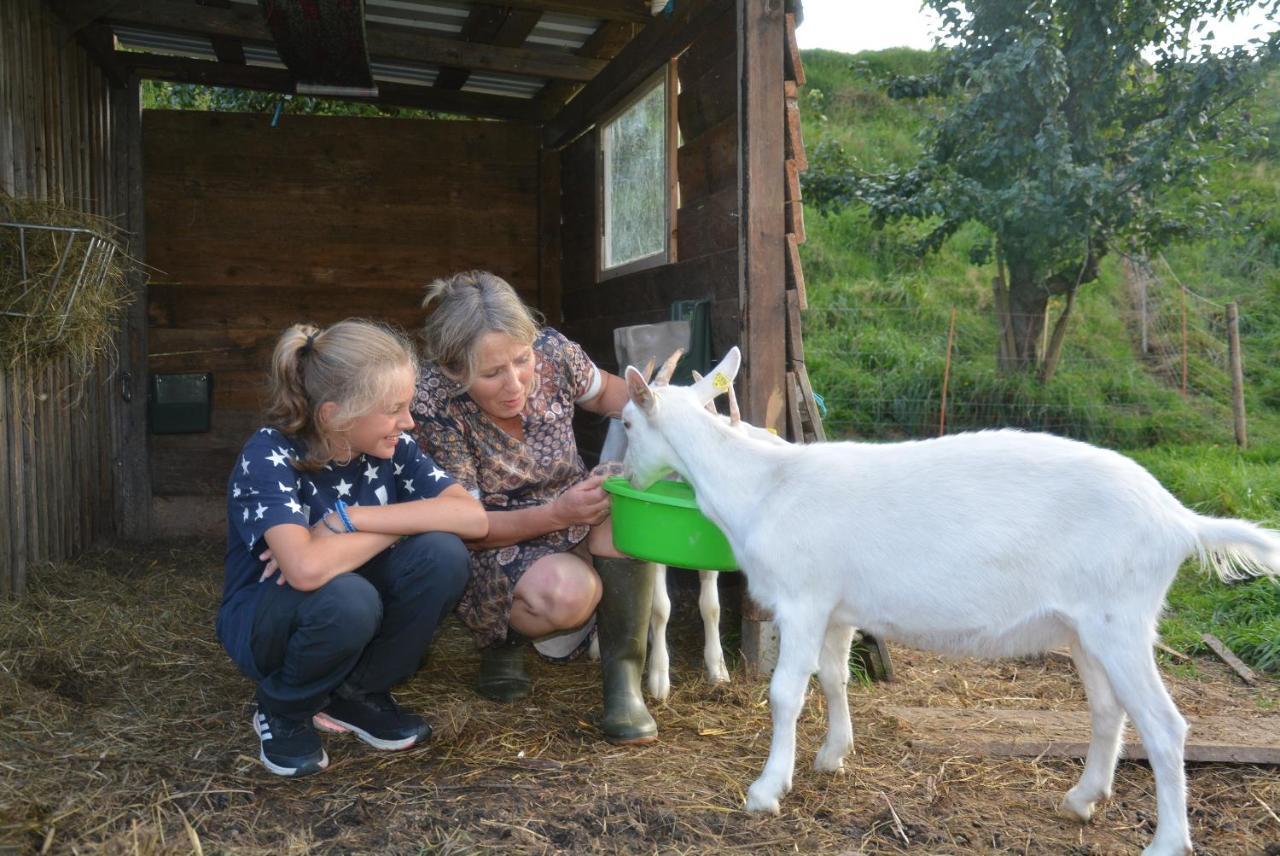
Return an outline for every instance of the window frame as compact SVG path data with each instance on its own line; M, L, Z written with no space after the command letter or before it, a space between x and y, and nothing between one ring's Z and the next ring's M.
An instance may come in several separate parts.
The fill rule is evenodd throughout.
M595 264L596 282L602 282L636 272L672 263L676 260L676 214L678 203L677 167L678 137L678 118L677 107L678 87L676 64L673 59L638 87L633 93L602 117L596 126L596 219ZM660 86L665 89L664 134L665 174L663 248L647 256L608 268L604 266L608 237L607 207L608 191L605 180L606 138L607 126Z

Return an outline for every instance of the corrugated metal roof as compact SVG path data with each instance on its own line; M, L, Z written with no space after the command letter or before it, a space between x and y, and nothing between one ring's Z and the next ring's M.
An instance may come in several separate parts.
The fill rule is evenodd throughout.
M143 51L152 53L215 61L217 58L209 39L204 37L147 30L139 28L116 25L113 30L122 47L128 50Z

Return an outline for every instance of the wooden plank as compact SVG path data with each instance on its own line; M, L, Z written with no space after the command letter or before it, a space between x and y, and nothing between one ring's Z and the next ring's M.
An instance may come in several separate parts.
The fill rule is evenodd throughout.
M1236 656L1222 641L1212 634L1203 633L1201 638L1213 651L1224 662L1248 685L1253 686L1258 682L1254 672Z
M785 294L787 309L787 357L790 362L805 363L805 354L803 342L801 312L798 293L793 290L787 290Z
M554 327L562 321L562 297L563 293L561 263L562 250L561 233L561 162L559 153L545 152L540 157L538 216L538 308Z
M15 111L15 95L16 71L13 67L16 44L17 23L14 19L17 10L15 5L0 3L0 104L9 105L8 109L0 110L0 190L12 195L15 191L14 178L15 159L13 118ZM0 578L5 578L4 565L0 565ZM0 551L0 564L8 562Z
M635 35L643 25L631 22L605 21L584 43L581 47L574 51L574 55L609 60L616 56ZM554 113L558 111L582 89L581 84L560 80L552 80L547 85L538 98Z
M25 372L19 370L8 373L8 408L11 414L8 442L8 452L10 456L10 510L9 531L11 535L11 592L19 597L24 593L29 553L30 506L27 497L27 474L31 472L29 450L29 410L26 406L21 390L26 380Z
M796 35L796 16L792 13L786 13L785 20L786 50L784 56L784 72L786 80L800 86L805 85L806 81L802 58Z
M686 203L736 184L738 179L737 124L736 110L695 138L686 137L677 154L677 173L682 201Z
M463 41L493 44L504 47L520 47L543 14L539 11L514 9L482 3L474 4L458 36ZM470 69L454 66L442 66L438 71L433 86L444 89L461 89L470 76Z
M737 116L738 74L737 56L731 54L724 57L703 75L693 80L682 77L681 91L679 101L679 120L681 132L685 140L694 140L728 117Z
M6 526L12 527L13 513L9 506L15 497L11 483L10 467L17 464L12 442L13 424L16 412L12 410L8 392L11 381L9 374L4 368L0 368L0 520L6 521ZM17 564L12 549L13 538L9 534L0 543L0 598L12 597ZM3 26L5 22L4 9L0 9L0 33L4 32ZM8 72L2 56L0 57L0 76Z
M784 165L786 176L786 192L785 199L789 202L796 202L801 201L802 197L800 179L799 175L800 171L795 160L787 159Z
M726 57L735 58L738 48L737 14L735 8L725 9L718 20L709 26L678 58L677 63L679 76L682 88L686 89L723 62Z
M606 112L632 93L641 84L710 29L724 12L733 6L732 0L707 0L703 3L677 3L673 14L657 17L646 27L552 119L543 128L543 147L550 149L559 149L587 130Z
M798 248L798 241L795 235L790 234L786 236L787 249L786 260L786 288L795 291L798 296L799 309L804 310L808 308L803 269Z
M816 441L824 443L827 439L820 415L816 405L816 400L805 365L801 362L796 364L794 368L799 382L802 396L811 421Z
M735 185L724 188L712 195L693 200L679 208L677 220L682 258L686 260L738 247L739 227L738 220L739 188Z
M785 227L787 235L795 237L797 244L803 244L806 240L806 236L803 212L803 203L797 200L785 202Z
M1049 757L1082 758L1087 754L1090 733L1089 714L1085 711L923 708L891 706L884 710L911 733L912 746L933 751L960 752L971 755L1006 757ZM1187 761L1271 765L1280 764L1280 716L1242 717L1234 714L1229 716L1185 716L1189 726L1184 756ZM1145 749L1131 725L1127 729L1120 757L1132 760L1148 758Z
M803 142L800 113L797 98L785 99L786 142L785 159L794 161L799 172L807 171L808 163Z
M794 443L805 443L806 439L800 412L798 384L794 372L788 371L785 376L787 403L787 409L789 417L787 438Z

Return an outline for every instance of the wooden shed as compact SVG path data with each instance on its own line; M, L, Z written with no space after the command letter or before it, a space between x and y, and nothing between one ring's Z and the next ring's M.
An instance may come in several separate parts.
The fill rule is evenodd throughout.
M680 301L707 301L713 354L739 344L746 360L740 391L747 418L800 439L817 426L804 410L798 311L805 303L797 246L804 238L797 176L805 165L795 98L803 76L794 35L800 0L671 0L655 12L649 0L517 0L496 4L449 0L6 0L0 4L0 188L11 195L55 199L116 218L130 235L129 252L149 265L119 331L119 362L102 366L75 401L68 367L55 367L31 385L0 368L0 518L6 521L0 555L1 590L19 594L31 566L73 554L103 535L135 539L221 528L225 480L240 444L257 421L263 369L278 331L298 319L326 323L356 314L416 327L420 288L433 277L472 267L494 270L606 368L616 369L611 334L616 327L667 320ZM437 120L141 110L139 85L146 78L279 92L309 93L438 111L451 117ZM148 396L156 378L191 372L212 379L210 430L156 434L148 420ZM647 226L623 222L638 202L621 196L635 176L635 135L657 134L658 178L644 204L659 206Z

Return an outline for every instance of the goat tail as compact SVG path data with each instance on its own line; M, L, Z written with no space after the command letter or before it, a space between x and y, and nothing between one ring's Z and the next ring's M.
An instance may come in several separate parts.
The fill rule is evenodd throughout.
M1264 528L1247 521L1196 516L1195 527L1198 554L1202 564L1209 566L1222 581L1228 582L1261 576L1280 577L1280 531Z

